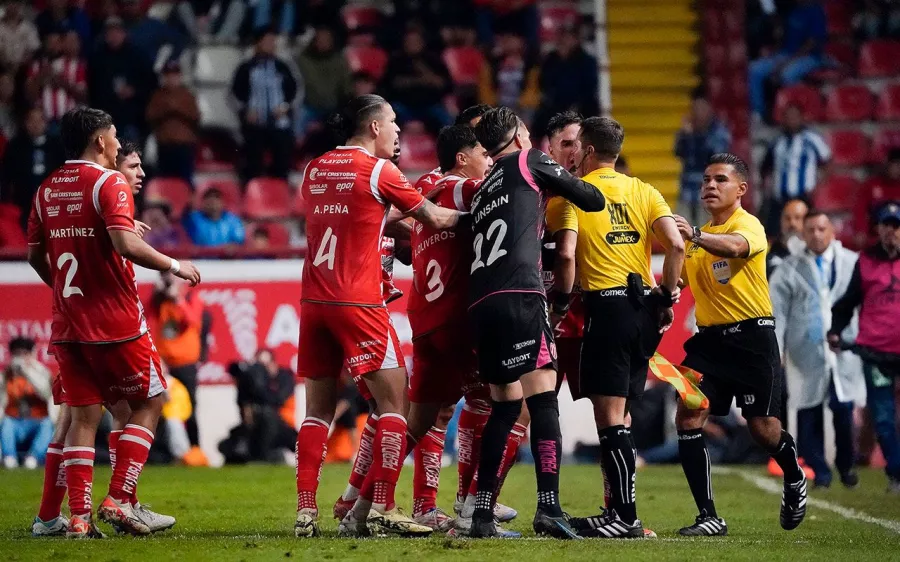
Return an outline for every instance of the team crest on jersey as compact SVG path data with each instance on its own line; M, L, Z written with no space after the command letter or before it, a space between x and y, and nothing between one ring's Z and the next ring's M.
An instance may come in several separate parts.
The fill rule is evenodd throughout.
M727 260L720 260L712 263L713 274L717 282L724 285L727 284L731 277L731 273L730 266Z

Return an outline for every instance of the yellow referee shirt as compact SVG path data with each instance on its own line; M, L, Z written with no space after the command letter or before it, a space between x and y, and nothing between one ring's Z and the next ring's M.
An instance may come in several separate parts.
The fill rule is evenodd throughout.
M724 225L712 226L708 222L700 229L704 232L715 234L739 234L748 241L750 252L747 258L723 258L715 256L693 243L688 244L685 262L686 280L690 286L695 299L697 326L704 327L733 323L760 317L769 317L773 315L766 273L767 240L763 226L757 218L742 208L738 208Z
M583 180L597 187L607 200L604 212L587 213L561 197L552 197L547 208L547 226L552 233L567 229L577 232L576 261L582 290L589 291L626 287L628 274L633 272L641 275L646 286L656 286L650 265L652 226L659 218L672 215L671 210L660 193L652 186L640 180L617 172L610 168L601 168L586 175Z

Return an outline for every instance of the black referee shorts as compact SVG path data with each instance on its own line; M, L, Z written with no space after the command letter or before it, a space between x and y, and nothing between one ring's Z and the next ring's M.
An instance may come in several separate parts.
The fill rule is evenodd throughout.
M659 332L658 310L646 296L638 297L636 302L626 296L627 291L624 287L584 293L585 315L585 328L581 356L580 375L576 384L570 386L574 399L597 395L639 399L643 394L648 374L649 362L663 337Z
M771 318L756 318L732 324L701 328L699 332L685 342L684 347L686 355L683 365L697 371L703 375L700 388L708 398L712 415L727 415L734 398L745 418L758 417L779 417L782 409L782 384L783 374L775 330L775 321Z
M480 377L487 384L504 385L518 381L521 376L542 368L557 370L555 343L549 321L546 298L542 293L508 292L488 296L470 308L469 318L474 332Z

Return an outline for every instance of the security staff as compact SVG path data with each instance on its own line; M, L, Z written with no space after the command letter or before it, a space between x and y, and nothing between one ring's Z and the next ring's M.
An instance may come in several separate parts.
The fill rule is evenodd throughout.
M586 319L579 380L569 382L574 397L590 397L593 404L601 448L601 459L610 489L609 509L601 516L573 519L572 523L581 536L602 538L641 537L644 533L642 523L637 517L634 491L635 461L634 443L629 429L624 426L629 400L641 398L646 381L649 361L674 318L673 300L684 258L684 245L669 207L656 189L638 179L616 172L614 168L624 140L624 129L612 118L594 117L582 121L576 158L579 175L603 194L607 202L606 212L587 214L561 198L552 201L547 214L547 226L553 233L568 229L577 233L575 262L560 270L554 285L552 318L558 320L567 313L577 264L583 295ZM662 282L657 287L650 263L652 233L667 247Z
M709 400L709 408L692 411L679 401L676 418L682 466L699 511L695 524L681 529L680 534L688 536L727 535L726 522L717 515L712 495L709 458L702 431L708 415L726 415L735 397L753 438L770 453L784 472L784 489L780 516L782 529L791 530L801 523L806 513L807 479L799 465L794 440L782 427L779 416L782 407L780 358L766 272L766 235L759 220L741 207L741 197L747 192L749 172L747 164L735 154L721 153L712 156L704 173L700 199L712 219L702 227L692 226L682 216L675 217L681 235L689 244L685 261L685 277L695 297L698 332L683 345L687 356L682 364L702 374L700 388Z

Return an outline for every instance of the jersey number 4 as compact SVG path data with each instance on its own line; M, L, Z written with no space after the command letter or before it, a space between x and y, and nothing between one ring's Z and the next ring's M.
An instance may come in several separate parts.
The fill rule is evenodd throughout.
M327 267L330 271L334 269L334 262L337 239L333 232L331 227L328 227L325 232L321 243L318 249L315 257L312 264L317 267L325 262Z
M84 296L82 291L79 287L71 285L78 268L78 261L72 253L67 252L60 255L57 261L57 268L62 271L68 263L72 264L70 265L65 278L62 294L63 298L68 298L73 295L79 295Z
M474 249L475 259L472 265L470 273L474 273L478 269L486 266L490 266L500 258L506 255L507 251L501 248L502 243L505 237L507 230L507 225L503 219L498 219L491 223L487 230L486 236L480 233L475 236L473 245ZM486 261L482 261L482 248L486 237L488 240L493 239L493 243L489 254Z

